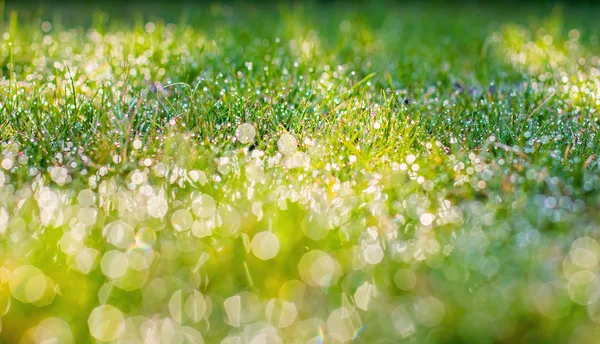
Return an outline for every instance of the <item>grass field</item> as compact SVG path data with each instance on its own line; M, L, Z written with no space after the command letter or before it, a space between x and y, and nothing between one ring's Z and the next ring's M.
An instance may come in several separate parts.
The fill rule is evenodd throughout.
M0 343L398 343L567 343L600 342L600 141L597 134L600 124L600 8L588 5L461 5L392 4L348 5L340 3L286 5L199 5L189 8L127 5L98 8L73 5L62 7L5 6L0 41L0 266Z

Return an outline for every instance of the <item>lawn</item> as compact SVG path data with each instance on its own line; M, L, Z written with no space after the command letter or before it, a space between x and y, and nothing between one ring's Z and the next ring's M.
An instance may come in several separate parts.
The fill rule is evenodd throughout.
M38 6L26 3L0 5L0 140L0 343L399 343L594 343L600 339L600 127L600 6L580 4L503 4L377 3L286 3L280 5L151 3Z

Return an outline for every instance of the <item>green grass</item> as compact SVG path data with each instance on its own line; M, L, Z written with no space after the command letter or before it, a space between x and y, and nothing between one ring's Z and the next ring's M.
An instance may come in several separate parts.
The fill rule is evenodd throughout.
M526 6L517 11L508 5L344 4L275 5L219 5L182 7L129 6L98 9L70 6L60 9L6 6L0 45L0 137L2 144L0 179L0 343L32 343L55 338L60 343L84 343L99 340L130 343L161 339L165 342L285 343L506 342L595 342L600 332L599 198L600 23L594 6ZM256 132L244 136L240 128Z

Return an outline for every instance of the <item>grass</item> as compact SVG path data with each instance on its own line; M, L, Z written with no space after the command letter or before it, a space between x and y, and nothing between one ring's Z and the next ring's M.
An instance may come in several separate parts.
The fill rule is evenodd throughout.
M0 137L2 144L0 179L0 342L151 342L261 343L530 342L594 342L599 335L599 196L600 24L596 21L597 6L526 6L517 13L507 5L370 4L365 6L335 4L219 5L179 7L129 6L93 9L72 5L59 9L7 6L0 46Z

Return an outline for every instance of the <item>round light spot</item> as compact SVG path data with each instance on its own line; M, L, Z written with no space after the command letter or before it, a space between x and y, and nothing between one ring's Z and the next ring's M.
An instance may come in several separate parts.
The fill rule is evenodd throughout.
M407 310L405 306L399 305L394 308L390 314L393 326L400 335L405 338L411 335L416 332L416 327Z
M308 212L304 217L301 223L301 227L304 234L309 238L316 241L326 238L330 231L329 221L326 214L319 214L312 212Z
M297 140L292 135L285 133L280 136L280 137L277 143L278 148L281 153L285 155L289 155L294 153L296 151L297 147Z
M231 237L237 235L241 224L241 219L240 215L235 208L228 206L223 206L219 207L218 214L218 222L215 227L214 231L216 235L223 237Z
M78 212L77 217L81 225L90 226L91 226L95 225L97 218L98 212L96 209L89 207L81 207Z
M329 316L327 320L327 332L336 340L344 342L352 340L357 334L362 325L361 319L357 312L348 313L347 309L341 308L336 308Z
M192 225L192 233L195 237L199 238L203 238L211 235L213 226L212 221L194 221Z
M215 201L212 196L205 194L201 194L200 196L196 197L192 203L191 207L194 214L200 218L204 219L212 217L216 211L216 205Z
M323 343L323 330L326 326L325 322L318 318L314 317L299 322L295 325L294 329L294 333L295 343Z
M417 279L416 274L410 269L399 269L394 276L394 282L397 287L402 290L405 291L411 290L416 285Z
M265 312L268 322L279 328L284 328L290 326L295 320L297 316L297 310L296 305L292 302L287 301L279 299L272 299L266 304Z
M260 301L256 295L250 292L242 292L228 298L224 302L224 308L226 316L225 321L232 326L238 327L243 324L252 322L259 314L261 310L261 306Z
M184 319L184 303L183 305L184 300L183 291L178 289L172 296L170 300L168 305L170 314L172 319L179 323L183 323Z
M253 143L256 135L256 131L252 124L248 123L242 123L236 130L235 134L236 138L240 143L245 144Z
M41 24L41 28L43 32L49 32L51 30L52 26L51 22L45 21Z
M75 259L77 269L81 272L85 274L89 273L96 268L99 254L97 250L91 248L85 247L78 253Z
M127 261L130 268L139 271L149 269L154 259L154 252L150 246L142 242L140 245L136 244L130 246L126 252Z
M195 323L200 321L204 317L206 310L206 304L204 296L198 291L194 290L188 297L186 301L184 306L186 315Z
M430 226L433 222L435 218L435 217L433 214L429 213L422 213L420 217L420 223L424 226Z
M179 232L186 231L190 229L192 225L194 220L190 212L184 209L178 209L172 214L171 219L171 223L174 229Z
M380 246L376 244L372 244L365 247L365 248L363 252L365 261L370 264L374 265L380 263L384 257L384 253Z
M18 300L24 303L32 303L41 299L47 286L45 277L41 270L31 265L25 265L14 270L10 277L9 285L12 295Z
M138 230L135 236L135 241L137 245L146 244L152 247L156 241L157 237L156 233L152 228L148 227L143 227Z
M270 232L266 231L256 234L252 240L251 245L252 251L254 255L258 258L262 260L268 260L274 258L277 254L279 250L280 246L277 236Z
M373 285L369 283L365 283L356 290L354 297L355 303L357 307L363 310L368 311L372 299L376 291Z
M90 207L94 205L95 203L96 198L95 193L91 190L85 189L87 190L84 190L80 191L77 197L78 204L83 207Z
M73 236L71 231L64 233L58 243L61 249L61 251L67 255L72 256L76 255L84 246L82 241L77 239Z
M430 327L434 327L440 324L443 319L445 315L445 309L443 303L433 296L432 296L422 298L415 303L416 317L417 321L423 325Z
M66 322L61 319L54 317L50 317L41 321L37 326L34 331L34 336L39 343L61 343L69 344L73 342L73 338L71 330L69 326Z
M43 293L40 298L32 302L32 304L38 307L43 307L48 305L52 303L54 299L56 294L55 289L55 284L53 280L47 276L43 276L44 281L46 282L42 284L46 287L43 289ZM39 280L33 283L42 283Z
M186 326L182 328L182 329L185 339L187 340L186 343L203 344L204 344L203 336L202 336L201 332L198 331L191 327L187 326Z
M128 260L126 255L122 252L116 250L112 250L105 253L101 259L100 264L103 274L109 278L114 279L121 277L126 273L128 266Z
M599 257L600 253L600 246L597 241L589 237L581 237L574 241L570 249L570 256L573 263L580 268L585 269L592 269L598 266Z
M581 305L587 305L597 301L600 296L599 289L600 291L600 281L596 274L586 270L575 273L575 274L571 276L567 285L567 288L569 296L573 301Z
M534 297L533 300L538 311L544 316L552 320L556 320L568 315L571 310L572 303L568 296L566 288L560 283L548 283L541 285Z
M121 289L126 291L130 291L138 289L142 287L146 282L149 275L149 269L145 269L137 270L130 266L126 271L124 275L114 280L116 286Z
M291 280L284 282L279 291L279 298L290 302L294 302L299 309L302 305L305 291L306 291L306 284L298 280Z
M154 196L148 200L147 205L147 211L149 215L155 218L161 218L165 216L168 210L168 205L167 201L164 197L160 196Z
M341 267L337 261L325 252L318 250L314 250L303 255L298 265L299 272L301 277L304 282L312 286L319 287L327 287L337 283L341 272Z
M137 139L134 140L132 145L135 150L139 150L141 149L143 144L141 140Z
M113 341L118 339L123 333L125 329L125 323L123 315L120 310L110 305L103 305L94 309L91 313L88 319L88 325L91 335L95 338L101 341Z
M128 247L134 240L135 236L134 233L134 229L131 225L126 222L121 220L116 221L112 222L104 227L104 234L108 242L113 245L119 248L124 249Z
M132 343L144 343L144 337L142 333L144 324L150 320L145 317L140 315L130 317L125 320L125 328L124 332L120 338L119 344Z

